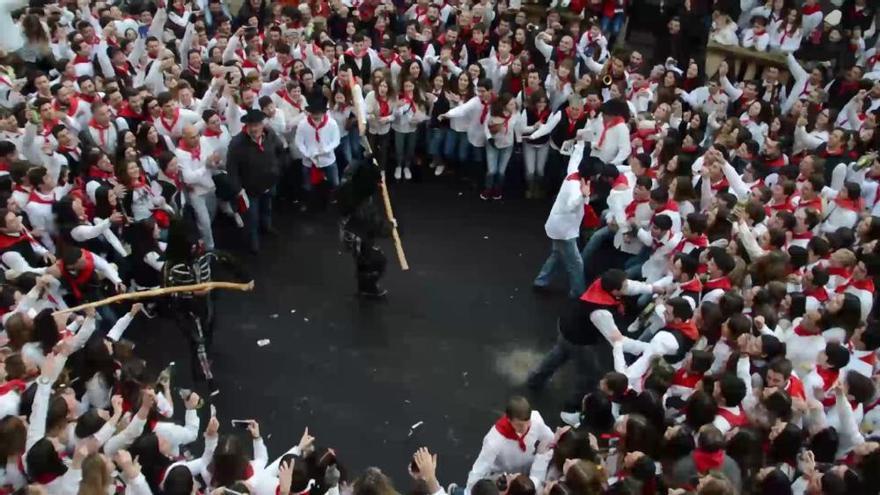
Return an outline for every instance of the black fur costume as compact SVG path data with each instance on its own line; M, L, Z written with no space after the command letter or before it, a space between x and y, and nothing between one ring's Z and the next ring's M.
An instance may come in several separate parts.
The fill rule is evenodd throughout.
M371 156L366 156L363 160L353 163L348 169L337 196L341 217L341 238L347 249L351 250L355 263L359 295L370 297L382 297L387 292L377 284L385 271L387 260L381 248L375 244L376 237L387 236L391 227L384 214L379 189L381 177L378 168L373 165Z

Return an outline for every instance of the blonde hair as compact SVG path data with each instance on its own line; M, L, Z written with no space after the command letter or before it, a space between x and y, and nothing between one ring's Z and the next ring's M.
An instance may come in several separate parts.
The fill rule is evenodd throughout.
M86 457L82 464L82 477L77 495L106 495L106 487L110 486L112 481L105 461L102 455L98 453L93 453Z
M844 267L852 267L856 265L857 259L855 255L851 250L847 249L839 249L831 254L830 259L835 262Z

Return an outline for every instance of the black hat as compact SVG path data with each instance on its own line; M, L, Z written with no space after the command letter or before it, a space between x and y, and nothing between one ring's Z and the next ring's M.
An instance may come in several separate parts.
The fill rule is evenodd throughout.
M253 109L249 109L245 115L241 119L241 123L246 124L255 124L263 122L267 117L265 113L260 110Z
M308 102L306 109L307 113L323 113L327 111L327 100L322 97L314 97L316 98L311 98Z

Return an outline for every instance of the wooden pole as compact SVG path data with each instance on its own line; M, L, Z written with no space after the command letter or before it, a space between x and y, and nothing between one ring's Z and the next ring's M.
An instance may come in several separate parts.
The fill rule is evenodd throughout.
M392 224L392 236L398 260L402 270L407 271L409 267L396 224L397 223L394 215L385 179L385 172L373 156L373 165L377 167L380 171L380 189L387 218ZM366 135L366 128L365 124L361 130L361 140L364 151L372 156L372 151ZM354 103L356 114L362 114L363 109L360 108L360 102L356 97Z
M171 294L183 292L205 293L217 289L223 289L245 291L251 291L254 287L254 281L245 284L228 282L210 282L180 286L153 289L142 291L119 294L97 301L54 312L54 314L64 314L90 308L98 307L124 301L164 296Z
M402 270L405 271L409 270L409 267L398 231L385 179L385 172L380 166L374 156L372 164L380 170L380 189L387 218L392 224L392 239L394 243L398 260ZM362 143L365 151L372 156L372 151L366 136L362 136Z

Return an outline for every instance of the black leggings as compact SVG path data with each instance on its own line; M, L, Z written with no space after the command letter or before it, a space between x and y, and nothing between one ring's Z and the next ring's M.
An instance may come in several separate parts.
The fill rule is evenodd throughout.
M385 134L368 134L368 140L373 152L373 155L382 171L390 171L388 161L391 145L392 147L392 134L390 131Z

